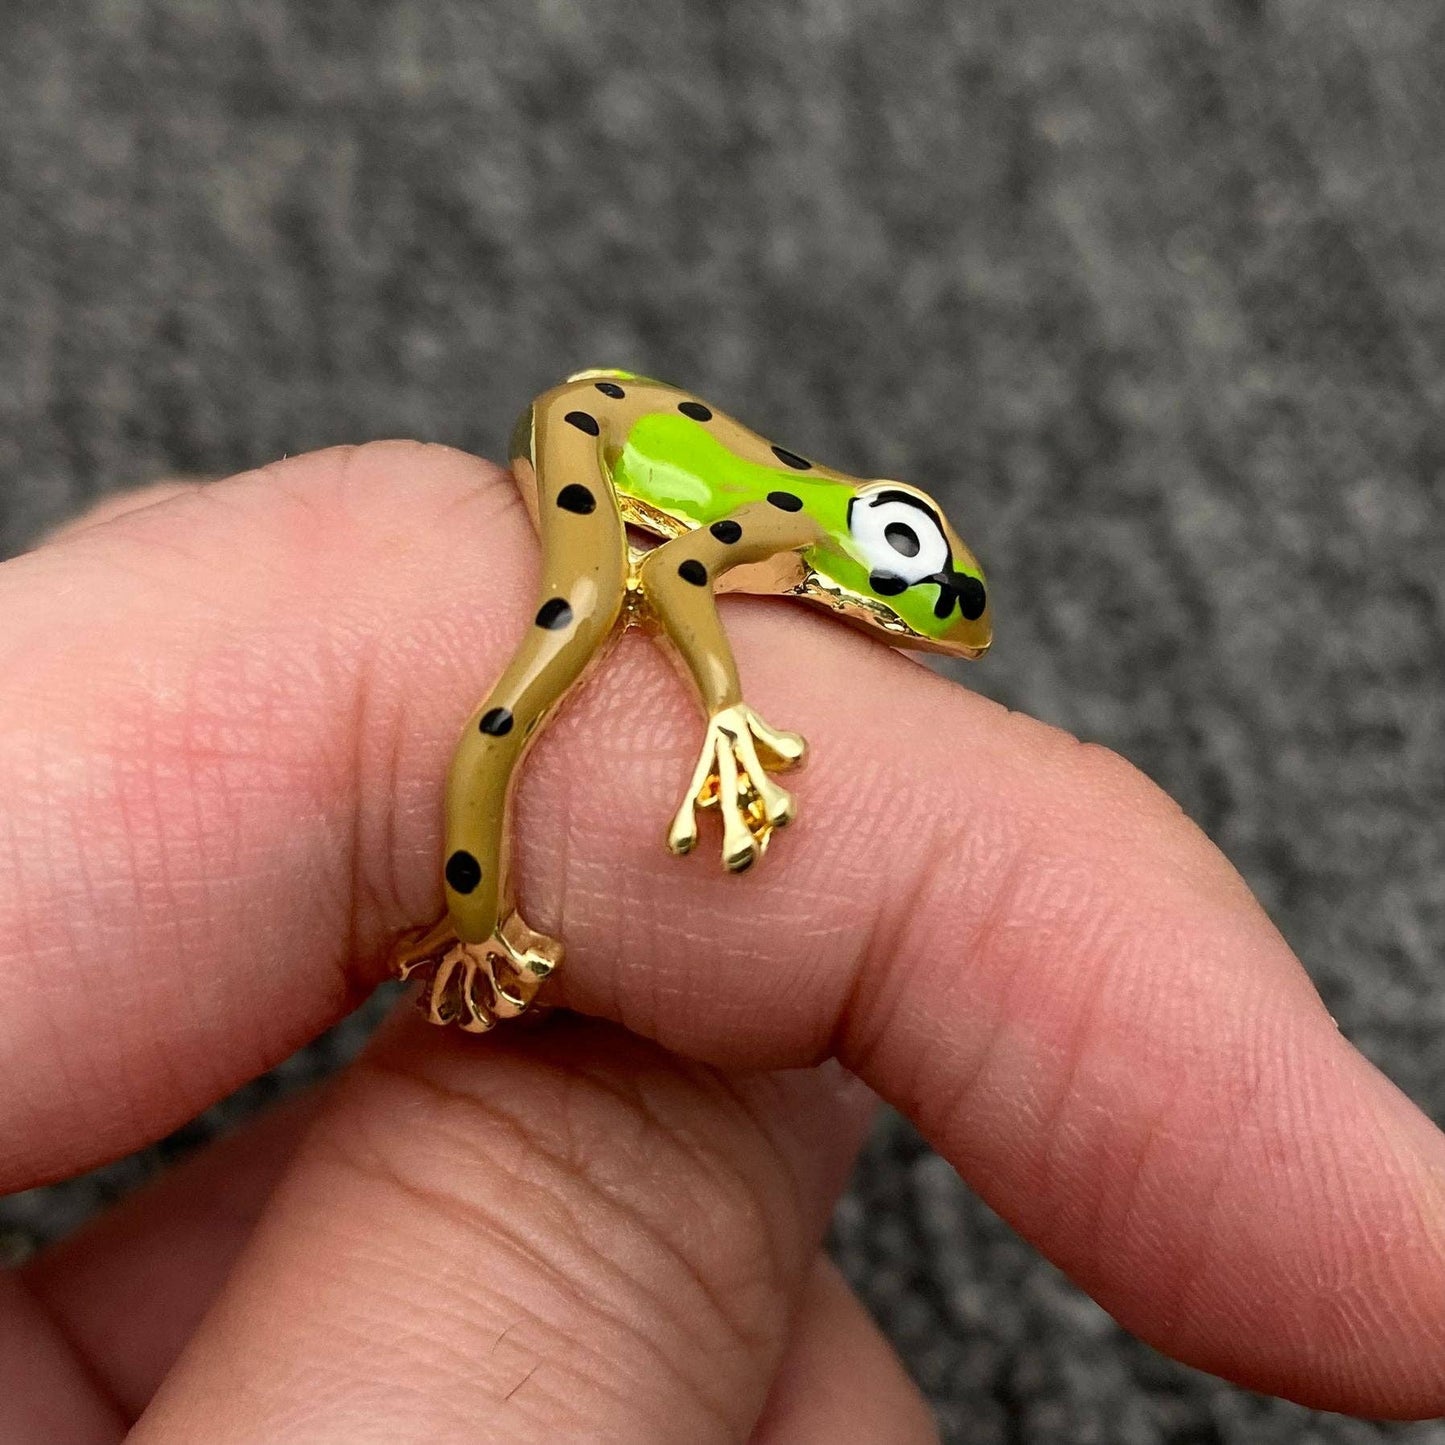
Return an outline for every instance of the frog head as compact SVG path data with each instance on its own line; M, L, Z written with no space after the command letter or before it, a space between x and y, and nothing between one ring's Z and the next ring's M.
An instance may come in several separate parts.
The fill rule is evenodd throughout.
M980 566L930 496L918 489L893 480L880 480L859 486L848 501L843 525L833 532L833 544L842 554L814 560L814 582L832 606L866 629L885 633L893 644L971 658L979 658L991 642L991 619L988 595Z

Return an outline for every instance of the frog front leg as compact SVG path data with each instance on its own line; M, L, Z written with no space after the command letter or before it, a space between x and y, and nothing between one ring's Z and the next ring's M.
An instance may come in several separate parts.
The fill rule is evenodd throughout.
M806 752L803 737L771 728L743 701L736 665L716 608L714 583L734 567L764 561L821 541L820 526L805 512L760 501L743 507L724 519L671 540L648 553L639 570L641 590L695 684L708 718L705 741L687 792L668 832L668 848L676 855L688 854L698 843L697 810L718 808L723 826L722 861L729 871L740 872L751 866L765 850L774 829L786 825L794 815L793 799L768 774L798 766Z

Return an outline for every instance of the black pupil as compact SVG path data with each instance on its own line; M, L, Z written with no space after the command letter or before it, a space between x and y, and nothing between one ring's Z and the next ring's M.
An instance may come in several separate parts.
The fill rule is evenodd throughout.
M913 528L904 523L894 522L886 525L884 535L886 540L895 551L906 557L915 557L920 551L920 540Z

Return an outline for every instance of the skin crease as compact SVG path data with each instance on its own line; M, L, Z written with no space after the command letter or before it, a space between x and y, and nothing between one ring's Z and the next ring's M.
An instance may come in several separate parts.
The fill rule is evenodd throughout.
M801 818L745 880L666 857L659 837L697 746L698 722L664 662L629 638L539 745L519 799L520 887L531 919L570 944L556 997L697 1059L734 1070L800 1067L832 1052L915 1119L983 1196L1143 1337L1205 1368L1327 1408L1409 1417L1445 1412L1445 1148L1436 1129L1339 1037L1295 961L1227 864L1170 802L1122 761L969 695L873 643L781 602L724 603L748 699L775 723L807 734L814 758L796 785ZM9 1103L0 1174L9 1189L66 1173L155 1137L325 1026L379 973L389 937L439 911L437 787L459 722L482 694L534 607L528 525L508 482L483 464L437 449L390 444L302 459L93 527L0 569L1 964L8 984L0 1085ZM276 1330L277 1272L336 1218L326 1136L297 1162L232 1283L161 1395L153 1439L261 1359ZM466 1054L439 1037L393 1046L398 1091L376 1115L343 1098L336 1119L401 1119L398 1142L469 1135L440 1118L475 1111L477 1132L500 1096L471 1082L480 1072L537 1065L511 1044ZM368 1280L378 1296L414 1246L387 1233L345 1263L377 1268L311 1293L322 1315L296 1322L297 1339L317 1342ZM407 1081L456 1067L446 1105ZM364 1169L346 1207L376 1216ZM513 1227L487 1213L483 1241Z

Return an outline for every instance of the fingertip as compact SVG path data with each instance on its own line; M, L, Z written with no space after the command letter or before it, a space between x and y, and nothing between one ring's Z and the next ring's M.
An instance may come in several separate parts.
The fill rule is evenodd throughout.
M1250 1119L1235 1130L1232 1146L1212 1188L1186 1206L1199 1222L1198 1249L1172 1309L1171 1351L1250 1387L1321 1409L1384 1418L1423 1419L1445 1414L1445 1137L1409 1098L1334 1031L1320 1024L1291 1059L1290 1075L1274 1102L1262 1095Z

